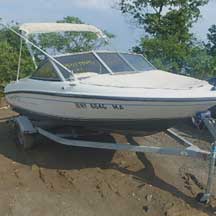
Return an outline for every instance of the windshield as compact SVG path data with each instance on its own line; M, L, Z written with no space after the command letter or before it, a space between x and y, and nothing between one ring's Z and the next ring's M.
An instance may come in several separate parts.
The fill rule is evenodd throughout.
M54 65L51 61L47 60L41 64L36 71L32 74L31 78L34 79L40 80L53 81L61 81L61 79L55 69Z
M113 73L118 72L123 72L134 71L132 67L117 53L97 53L98 55L106 64L112 71Z
M84 54L79 54L69 55L65 56L57 57L58 62L59 61L73 72L74 74L83 73L89 72L101 74L109 73L107 70L100 62L95 56L93 53L82 53Z
M114 73L122 72L145 71L156 69L141 55L124 53L98 52L97 53L98 55L106 64L112 71Z
M132 54L125 53L121 54L136 70L141 71L152 70L156 68L148 62L142 55Z
M141 72L147 71L156 69L142 56L135 54L124 53L110 52L103 52L102 51L95 53L95 52L72 54L65 55L54 57L58 61L71 71L71 73L64 68L59 65L50 62L53 61L46 60L38 70L33 74L32 78L37 79L41 79L60 80L59 71L64 78L64 79L69 81L73 79L73 74L79 78L85 78L91 76L100 74L104 74L130 72L130 73Z

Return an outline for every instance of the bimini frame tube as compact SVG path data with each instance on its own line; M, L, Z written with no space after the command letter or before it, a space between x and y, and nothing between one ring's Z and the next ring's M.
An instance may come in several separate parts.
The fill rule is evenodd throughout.
M27 38L10 27L2 23L0 23L0 25L4 26L5 27L14 33L22 39L26 41L26 43L37 49L39 51L50 59L55 63L73 75L73 79L76 80L75 76L74 75L73 71L69 70L68 68L58 61L53 57L47 53L47 52L43 50L32 42ZM19 75L20 74L16 75L19 76Z
M18 63L17 74L16 81L18 82L20 74L21 60L22 54L23 40L24 39L20 38L20 45L19 58Z
M30 44L26 41L26 44L32 58L33 64L34 62L35 69L37 69L38 65L37 65L35 57L33 53L33 51Z

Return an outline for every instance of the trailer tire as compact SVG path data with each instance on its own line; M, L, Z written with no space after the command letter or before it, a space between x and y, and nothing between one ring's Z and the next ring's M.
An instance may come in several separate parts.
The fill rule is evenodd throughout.
M196 201L203 204L207 204L208 202L208 200L204 199L203 201L204 193L198 193L195 199L196 199Z
M19 126L17 125L16 124L16 128L17 144L21 147L23 148L21 149L28 150L32 149L35 145L35 140L33 135L31 134L26 134L21 131Z

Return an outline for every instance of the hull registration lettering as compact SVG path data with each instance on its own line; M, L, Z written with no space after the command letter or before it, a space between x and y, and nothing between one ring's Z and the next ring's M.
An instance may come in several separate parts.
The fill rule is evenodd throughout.
M88 104L84 103L75 103L76 108L81 109L88 109L88 108L96 110L108 110L106 109L111 108L115 110L123 110L125 109L123 105L115 104L108 105L99 103L92 103Z

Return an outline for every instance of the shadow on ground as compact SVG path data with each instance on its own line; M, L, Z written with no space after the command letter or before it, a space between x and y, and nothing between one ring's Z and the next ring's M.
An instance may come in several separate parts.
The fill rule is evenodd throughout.
M214 141L211 135L207 129L206 128L200 129L196 128L192 123L192 120L188 119L184 121L183 121L175 126L176 129L184 133L185 138L189 138L196 139L208 142L210 142L210 143Z
M1 139L0 144L0 153L6 157L14 161L30 166L36 164L41 167L45 168L54 169L62 169L66 170L87 168L94 167L106 167L111 161L115 151L97 149L83 148L73 147L61 145L50 141L40 137L37 141L37 145L35 149L26 152L16 144L16 138L15 131L10 125L5 122L0 122L0 135ZM85 138L94 141L100 140L108 142L115 142L112 136L106 135L107 136L102 135L104 136L90 137Z
M36 164L41 167L52 169L62 169L67 170L99 167L103 169L106 169L111 167L125 174L133 176L136 180L140 181L140 187L146 184L150 184L157 188L168 192L174 196L183 200L187 203L192 207L204 212L212 216L215 210L211 207L200 204L195 201L194 197L187 196L187 195L180 191L174 186L166 182L162 179L157 176L155 172L154 168L150 160L142 153L137 153L137 157L142 163L145 168L138 171L132 171L117 165L116 163L115 166L110 166L112 162L114 151L106 150L100 150L83 148L71 147L65 146L51 142L46 140L42 140L38 143L37 148L29 152L25 152L17 147L15 143L15 133L13 129L5 122L0 122L0 135L1 139L0 146L0 153L6 157L14 161L30 166ZM107 135L102 137L97 137L98 140L108 142L114 142L113 137ZM132 137L127 137L128 142L134 145L138 145Z
M143 164L145 168L136 172L131 171L127 169L120 167L117 168L120 172L131 175L137 180L141 183L139 187L143 187L145 184L149 184L164 191L166 191L170 193L174 196L183 200L187 203L193 208L195 208L206 213L210 215L212 215L215 213L216 209L213 208L208 205L206 205L199 203L195 200L195 197L192 197L188 196L179 190L174 186L166 182L162 179L157 176L153 166L150 160L149 161L145 154L141 153L136 153L136 154L138 158ZM128 142L134 145L140 145L131 137L127 137Z

